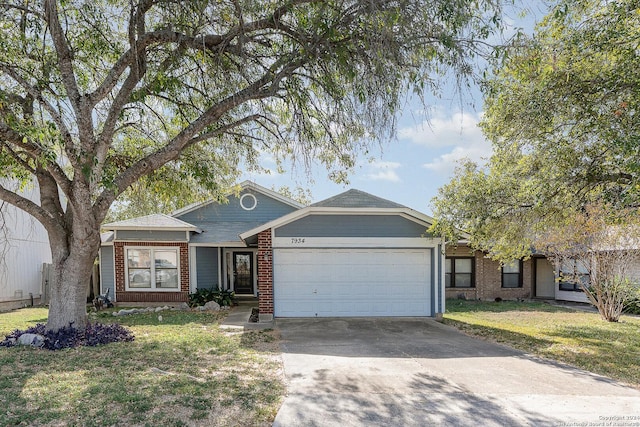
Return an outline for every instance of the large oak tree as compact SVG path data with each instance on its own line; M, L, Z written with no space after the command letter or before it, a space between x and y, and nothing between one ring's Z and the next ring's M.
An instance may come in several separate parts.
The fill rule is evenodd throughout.
M128 188L144 177L165 175L169 189L176 182L193 180L205 189L213 190L233 176L240 161L254 165L259 152L266 150L280 157L325 164L334 179L341 179L359 151L392 135L395 115L411 90L420 95L438 90L441 75L470 76L472 57L498 22L499 11L493 0L283 0L95 0L17 0L0 2L0 174L5 178L27 182L33 176L39 185L40 201L35 203L2 186L0 198L28 212L44 225L49 235L53 261L48 329L86 324L85 288L100 244L99 228L111 205Z

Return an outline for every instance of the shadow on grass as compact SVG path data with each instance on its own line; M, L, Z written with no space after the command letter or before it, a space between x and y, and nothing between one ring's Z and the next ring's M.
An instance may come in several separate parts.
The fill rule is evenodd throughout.
M640 386L640 339L640 325L636 323L607 323L602 320L599 324L589 325L569 325L557 328L547 334L565 342L576 342L580 351L568 350L558 350L563 360L569 363L599 374L612 377L616 379L635 386Z
M555 343L552 340L540 338L516 332L498 328L481 325L477 325L457 320L445 318L443 323L456 327L459 330L469 335L482 338L502 344L510 345L520 350L539 354L543 353Z
M265 353L276 354L281 354L280 343L280 336L279 332L273 329L266 329L268 330L254 331L245 331L240 334L240 346L244 348Z
M53 352L31 348L0 348L0 403L3 413L0 417L0 426L49 424L94 426L113 425L215 425L219 416L237 421L238 425L255 425L268 422L275 413L283 388L275 365L260 354L243 348L240 337L227 337L218 330L215 314L204 313L162 312L163 322L158 322L156 314L98 318L103 323L117 322L132 328L137 340L129 343L114 343L98 347L84 347Z
M165 311L146 313L139 313L128 315L118 316L114 316L111 311L103 311L96 313L90 313L90 321L94 322L96 321L104 323L118 323L127 326L156 325L174 325L178 326L182 325L193 324L209 325L220 321L226 316L226 312L200 312L165 310Z
M556 306L542 302L525 302L509 301L493 302L469 300L449 299L446 302L446 311L452 313L479 312L496 312L519 311L539 311L552 313L559 312L572 312L568 309L563 307Z
M610 323L603 321L594 313L579 312L537 303L481 303L473 301L451 302L447 307L452 316L464 312L463 319L445 318L444 322L468 334L511 346L518 349L544 358L556 360L560 364L567 364L638 387L640 383L640 343L640 322L630 318L618 323ZM504 317L491 315L491 322L498 327L475 323L482 322L489 317L481 314L512 311L512 307L521 307L518 312L544 312L550 315L529 316L520 317L505 313ZM512 327L529 331L530 334L511 331ZM560 313L556 317L551 313Z

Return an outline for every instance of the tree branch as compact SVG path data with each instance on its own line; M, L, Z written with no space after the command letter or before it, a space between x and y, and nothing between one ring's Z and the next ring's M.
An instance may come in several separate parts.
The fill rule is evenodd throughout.
M60 71L61 77L67 93L78 119L83 117L81 105L81 97L75 77L73 65L73 55L68 44L63 30L59 20L57 4L57 0L44 0L44 15L49 28L58 58L58 64Z
M279 84L285 76L290 75L305 62L301 59L288 61L282 57L278 62L273 65L272 69L282 68L279 72L269 71L253 83L242 90L228 97L211 107L196 120L185 128L166 145L158 150L133 164L119 175L114 181L115 190L111 189L104 190L93 205L96 213L102 210L106 210L115 199L119 195L134 182L142 176L177 158L182 150L187 146L195 135L220 118L228 111L250 100L261 99L271 96L277 89L276 83Z
M45 169L52 175L65 194L70 195L71 187L71 182L60 166L60 165L54 162L49 162L45 160L41 160L41 156L44 154L44 149L38 145L24 141L23 135L15 131L0 121L0 139L23 149L32 155L39 162L46 165Z
M6 64L0 63L0 70L3 71L17 83L43 107L51 117L51 118L59 129L63 138L65 145L65 150L70 153L73 149L73 140L70 132L56 109L48 102L44 99L41 92L39 91L21 76L11 67ZM71 158L70 161L73 163L75 159Z
M60 224L47 211L30 200L14 192L9 190L2 185L0 185L0 200L3 200L19 209L20 209L28 213L38 220L48 231L57 232L57 228Z

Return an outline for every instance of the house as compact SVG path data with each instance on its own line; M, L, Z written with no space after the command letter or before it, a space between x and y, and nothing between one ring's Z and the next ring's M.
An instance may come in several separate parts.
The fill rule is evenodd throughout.
M186 301L189 294L201 288L218 287L258 298L262 321L274 317L407 316L435 316L444 311L444 256L442 239L425 234L432 221L430 217L399 204L356 190L351 190L307 207L252 182L243 182L240 193L228 195L228 203L209 202L190 206L169 216L158 214L104 225L103 241L100 253L102 292L109 290L117 302L153 303Z
M560 270L566 270L572 267L564 264L558 268L544 256L536 255L525 261L520 260L507 265L501 266L499 262L489 259L484 252L471 249L464 242L456 246L448 245L446 249L445 264L445 294L447 298L456 298L463 297L467 299L494 300L498 298L505 300L528 299L532 298L582 302L589 302L578 283L558 280Z
M35 218L23 211L7 203L3 203L0 207L0 227L2 231L0 238L0 310L17 308L41 302L42 292L42 278L43 264L51 262L51 255L47 231ZM38 193L37 184L18 192L30 200L38 202Z

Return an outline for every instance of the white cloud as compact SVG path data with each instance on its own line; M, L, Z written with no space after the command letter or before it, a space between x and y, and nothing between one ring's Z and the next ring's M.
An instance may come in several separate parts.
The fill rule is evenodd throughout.
M398 182L402 182L396 171L396 169L400 168L401 164L397 162L383 161L373 161L370 165L370 172L366 174L366 178L373 180L381 181Z
M399 138L408 140L415 144L422 145L431 148L436 148L462 145L468 142L477 141L485 138L477 124L483 115L463 112L459 112L447 117L440 113L416 126L404 128L400 129L398 133Z
M471 141L463 146L456 146L449 152L436 157L430 162L424 164L423 167L443 175L450 176L461 159L467 158L481 165L485 164L487 159L491 156L492 150L491 144L484 139Z
M481 164L485 164L487 159L492 155L492 145L486 140L478 125L483 113L457 112L447 116L441 111L437 111L430 120L416 126L404 128L399 131L399 137L409 141L414 144L422 146L439 153L446 152L435 156L422 166L441 175L450 176L461 159L467 158Z

